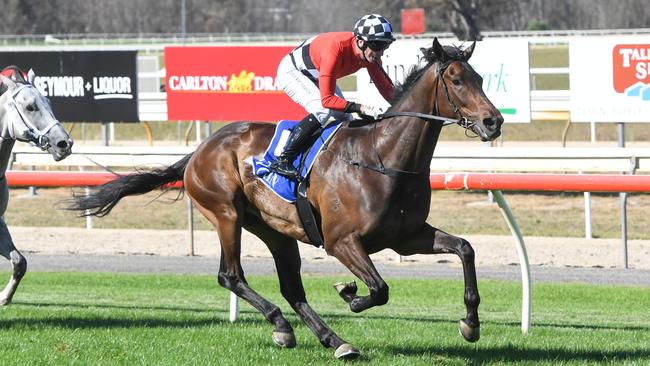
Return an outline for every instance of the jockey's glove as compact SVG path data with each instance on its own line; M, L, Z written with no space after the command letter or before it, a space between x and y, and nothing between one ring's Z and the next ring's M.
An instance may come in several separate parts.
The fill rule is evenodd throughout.
M375 106L362 104L360 107L360 113L367 116L374 118L372 119L377 119L378 117L384 113L384 112L383 108Z

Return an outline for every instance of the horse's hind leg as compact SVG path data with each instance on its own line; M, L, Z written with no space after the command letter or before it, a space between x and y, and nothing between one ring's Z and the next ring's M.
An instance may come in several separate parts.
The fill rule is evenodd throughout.
M358 350L337 335L308 304L300 273L301 261L297 241L275 231L254 217L247 216L245 224L246 229L258 236L268 247L273 256L277 271L282 295L307 326L317 337L323 346L334 348L336 358L347 359L355 358L360 354Z
M26 272L27 264L26 260L15 247L10 234L2 216L3 216L7 206L9 194L6 179L2 178L0 184L0 255L11 261L13 269L12 276L4 289L0 294L0 305L6 305L10 303L19 283Z
M466 318L460 321L460 332L463 337L470 342L474 342L478 340L480 336L480 325L478 313L478 308L480 301L480 297L478 292L477 279L474 259L475 255L473 248L466 240L446 233L427 224L426 223L418 233L400 243L400 245L392 248L400 255L425 254L454 254L458 255L462 262L463 267L465 288L464 295L464 301L466 306L467 314Z
M243 210L243 204L236 208L234 204L216 204L214 210L209 210L203 207L195 201L196 206L215 227L218 233L221 245L221 254L218 281L221 286L228 289L260 311L269 322L275 325L273 336L274 341L278 346L292 348L296 344L293 329L278 307L265 299L249 287L244 275L240 260L241 246L241 214Z

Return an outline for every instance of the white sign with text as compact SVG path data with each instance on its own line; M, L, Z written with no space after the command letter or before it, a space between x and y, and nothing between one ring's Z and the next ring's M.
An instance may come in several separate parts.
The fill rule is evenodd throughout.
M577 122L650 122L650 36L618 36L614 37L578 38L569 42L570 76L571 120Z

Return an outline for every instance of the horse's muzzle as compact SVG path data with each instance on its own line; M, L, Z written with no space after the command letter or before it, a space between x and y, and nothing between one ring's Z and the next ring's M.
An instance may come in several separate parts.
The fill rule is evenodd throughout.
M503 117L500 115L497 116L493 116L484 118L483 119L480 124L474 125L474 131L478 134L482 141L491 141L497 138L501 135L501 127L503 123Z
M56 142L56 144L49 146L48 151L52 156L55 161L59 161L64 159L71 154L72 150L73 140L71 139L63 139Z

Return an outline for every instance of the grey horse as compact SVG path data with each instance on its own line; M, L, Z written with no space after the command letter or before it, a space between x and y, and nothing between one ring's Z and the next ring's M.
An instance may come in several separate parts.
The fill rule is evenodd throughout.
M15 247L4 219L4 214L7 207L9 195L7 182L5 174L15 141L29 142L50 153L55 161L59 161L70 155L73 142L54 115L48 99L42 95L33 84L35 74L31 69L28 74L15 66L10 66L0 71L0 211L0 255L11 261L13 269L12 276L8 283L0 293L0 305L6 305L10 303L20 281L26 272L27 264L26 260Z

